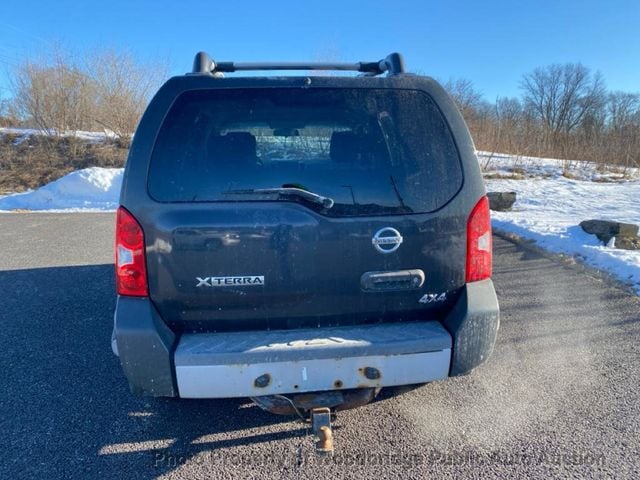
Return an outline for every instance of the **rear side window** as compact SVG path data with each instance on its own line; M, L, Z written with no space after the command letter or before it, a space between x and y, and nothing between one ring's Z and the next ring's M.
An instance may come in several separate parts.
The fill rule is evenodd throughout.
M418 213L436 210L450 200L462 186L461 163L451 133L438 108L427 94L415 90L303 88L257 88L251 89L190 90L177 98L167 115L161 128L152 155L148 180L149 193L155 200L166 202L286 201L309 203L308 207L321 209L323 214L333 216L355 216ZM310 203L302 196L267 197L250 193L256 190L282 187L303 189L333 199L335 204L329 209Z

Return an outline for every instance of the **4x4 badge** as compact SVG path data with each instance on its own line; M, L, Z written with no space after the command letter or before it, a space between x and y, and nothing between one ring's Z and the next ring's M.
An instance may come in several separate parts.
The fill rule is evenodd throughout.
M403 238L399 231L390 227L385 227L376 232L372 239L372 244L377 251L384 254L395 252L403 242Z
M433 303L437 303L446 301L447 297L446 291L445 293L438 294L436 293L430 294L426 294L422 297L419 299L419 303L428 304Z

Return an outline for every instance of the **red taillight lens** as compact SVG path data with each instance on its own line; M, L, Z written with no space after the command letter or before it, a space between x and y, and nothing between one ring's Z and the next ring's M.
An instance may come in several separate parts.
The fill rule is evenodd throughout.
M485 196L480 199L474 208L468 220L467 229L467 247L466 270L466 282L473 282L485 279L490 278L492 273L492 243L490 215L488 198Z
M117 294L131 296L148 296L147 276L146 271L144 234L142 228L133 216L124 207L119 207L117 211L115 255Z

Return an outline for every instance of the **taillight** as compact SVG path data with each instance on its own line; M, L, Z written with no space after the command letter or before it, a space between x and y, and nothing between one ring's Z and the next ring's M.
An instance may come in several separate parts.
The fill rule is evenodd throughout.
M139 223L125 208L119 207L117 211L116 228L115 260L116 268L116 285L118 294L128 296L148 296L147 275L146 270L144 233Z
M472 211L469 217L467 227L467 247L466 270L466 282L473 282L485 279L490 278L492 273L492 243L490 215L488 198L484 196L478 202Z

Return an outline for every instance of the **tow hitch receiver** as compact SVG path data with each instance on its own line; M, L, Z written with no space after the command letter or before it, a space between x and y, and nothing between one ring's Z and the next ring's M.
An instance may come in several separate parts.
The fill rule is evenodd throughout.
M310 415L313 433L316 437L316 450L319 454L324 455L332 454L334 450L333 441L333 433L331 427L331 413L330 409L326 407L316 408L311 410Z
M379 392L380 388L360 388L358 389L349 389L338 391L327 391L296 394L290 397L283 395L275 395L251 397L252 401L262 409L271 413L283 415L297 415L302 422L310 426L316 439L316 452L321 455L332 454L334 450L331 420L335 420L337 411L349 409L364 405L373 400Z

